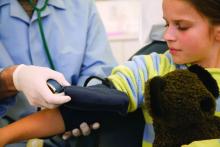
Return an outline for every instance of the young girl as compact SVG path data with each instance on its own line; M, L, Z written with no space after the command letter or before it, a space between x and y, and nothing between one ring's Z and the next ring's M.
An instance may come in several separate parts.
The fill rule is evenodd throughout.
M121 66L115 67L108 79L112 82L114 86L113 88L105 88L106 94L112 94L109 91L116 89L120 92L117 94L123 97L124 92L129 100L129 104L127 108L127 112L135 111L138 107L142 107L143 101L143 94L145 85L145 81L155 76L165 74L176 69L182 69L186 67L186 64L199 64L207 69L217 81L218 85L220 85L220 0L163 0L163 13L167 28L164 37L169 47L169 51L164 54L159 54L153 53L150 55L133 57L133 60L128 62ZM45 110L37 113L5 127L0 129L0 145L2 146L8 143L31 138L40 137L44 137L65 132L63 131L70 129L71 124L76 122L79 117L84 115L76 112L68 107L63 106L58 109L49 110ZM146 125L143 141L143 147L150 147L154 139L154 133L151 119L145 108L143 108L145 117ZM220 146L220 144L218 140L201 141L203 145L212 147L216 146ZM220 110L220 98L217 101L217 115ZM86 112L87 117L95 115L91 112ZM193 146L198 142L190 144L189 146ZM86 97L89 98L93 96L89 95ZM72 117L68 117L68 115L72 115Z

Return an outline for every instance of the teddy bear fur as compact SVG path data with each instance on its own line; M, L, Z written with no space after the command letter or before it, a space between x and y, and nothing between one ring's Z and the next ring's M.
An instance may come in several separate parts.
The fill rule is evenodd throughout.
M150 80L146 82L145 95L145 105L147 109L153 120L153 125L155 133L155 139L152 147L179 147L184 144L188 144L194 141L210 139L220 138L220 118L214 115L216 107L216 100L219 95L219 92L217 84L213 77L203 68L197 65L193 65L187 69L181 70L176 70L165 75L161 77L155 77Z

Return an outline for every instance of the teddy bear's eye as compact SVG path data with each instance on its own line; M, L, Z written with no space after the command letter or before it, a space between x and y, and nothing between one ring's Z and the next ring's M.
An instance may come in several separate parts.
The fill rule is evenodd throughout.
M215 101L210 97L206 97L202 98L202 101L200 102L200 106L203 111L207 112L211 111L212 108L215 107Z

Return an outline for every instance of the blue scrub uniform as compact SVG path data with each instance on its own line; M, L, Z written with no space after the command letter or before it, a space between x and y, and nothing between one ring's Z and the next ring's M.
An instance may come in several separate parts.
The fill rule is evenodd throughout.
M92 0L50 0L46 9L42 14L42 22L45 34L52 60L55 66L56 70L64 74L65 78L74 85L82 85L86 78L92 75L107 76L116 64L115 60L112 55L105 30L101 21L94 3ZM24 64L49 67L49 63L44 49L37 22L37 16L36 11L30 19L17 0L0 0L0 70L3 70L7 66L19 64ZM4 115L9 106L14 104L17 98L17 102L16 106L11 107L7 115L11 115L12 118L16 119L36 111L36 109L28 104L28 103L21 92L16 97L8 98L0 102L0 117ZM45 0L38 0L37 8L43 5Z

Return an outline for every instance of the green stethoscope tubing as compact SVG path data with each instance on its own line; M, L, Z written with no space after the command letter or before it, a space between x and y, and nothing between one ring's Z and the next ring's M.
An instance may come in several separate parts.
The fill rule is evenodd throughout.
M55 67L53 62L51 56L48 46L45 36L42 24L41 13L42 12L46 9L47 5L49 0L45 0L44 5L40 8L37 7L36 4L34 4L33 0L29 0L29 2L33 9L34 10L37 12L37 19L40 32L43 44L46 54L48 58L48 59L51 69L55 70Z

